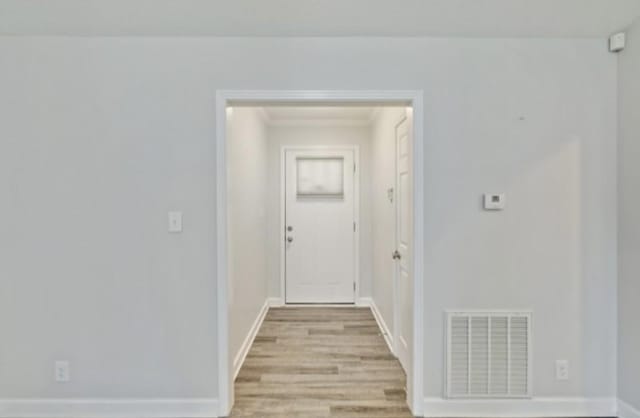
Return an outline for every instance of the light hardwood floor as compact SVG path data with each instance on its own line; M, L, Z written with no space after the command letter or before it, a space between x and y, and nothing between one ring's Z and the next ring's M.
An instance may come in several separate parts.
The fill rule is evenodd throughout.
M390 352L369 308L286 307L270 309L243 365L235 382L235 404L230 417L273 418L277 417L296 418L300 417L311 418L329 417L350 418L407 418L412 416L406 405L405 375L398 361Z

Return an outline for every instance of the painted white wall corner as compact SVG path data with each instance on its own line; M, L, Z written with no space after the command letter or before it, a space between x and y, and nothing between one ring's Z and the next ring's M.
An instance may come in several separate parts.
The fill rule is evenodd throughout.
M284 299L280 297L269 297L267 301L269 305L269 307L281 307L285 305Z
M0 418L129 418L134 417L157 418L207 418L220 416L218 399L209 398L152 399L105 399L0 399Z
M618 412L617 416L620 418L640 418L640 410L633 407L622 400L618 400Z
M482 417L505 418L529 418L534 417L538 418L555 417L609 417L616 416L617 402L615 398L553 398L539 398L515 400L459 399L426 398L424 402L424 416L436 418L478 418Z

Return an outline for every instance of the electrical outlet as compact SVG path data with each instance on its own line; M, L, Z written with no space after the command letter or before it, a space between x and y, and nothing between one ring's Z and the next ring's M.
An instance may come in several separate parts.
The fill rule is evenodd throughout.
M68 361L56 361L54 365L54 376L56 382L70 382L70 365Z
M170 211L168 215L168 231L172 233L178 233L182 232L182 211Z
M556 360L556 379L559 380L568 380L569 378L569 364L567 360Z

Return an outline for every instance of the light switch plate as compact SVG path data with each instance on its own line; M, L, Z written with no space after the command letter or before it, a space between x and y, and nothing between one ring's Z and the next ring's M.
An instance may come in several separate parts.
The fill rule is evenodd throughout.
M566 360L556 360L556 379L559 380L568 380L569 378L569 362Z
M68 361L64 361L55 361L54 366L54 377L56 382L62 382L62 383L70 381L70 365Z
M182 232L182 212L178 211L170 211L168 215L168 231L174 233Z
M506 198L505 194L486 193L484 196L484 210L504 210L506 203Z

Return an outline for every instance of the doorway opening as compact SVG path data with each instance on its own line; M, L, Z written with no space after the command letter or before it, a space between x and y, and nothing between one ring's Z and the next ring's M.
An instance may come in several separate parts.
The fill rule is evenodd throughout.
M423 196L422 153L422 92L231 92L225 91L217 95L217 150L218 321L220 414L229 414L234 400L234 382L270 306L369 306L391 351L398 359L406 374L407 403L413 414L421 414L423 374L422 363L422 259L423 237L422 218Z

